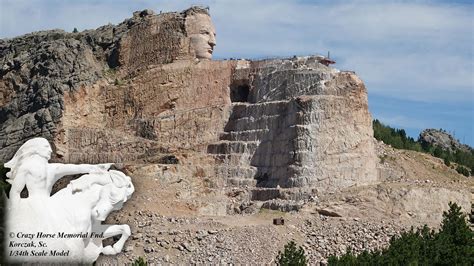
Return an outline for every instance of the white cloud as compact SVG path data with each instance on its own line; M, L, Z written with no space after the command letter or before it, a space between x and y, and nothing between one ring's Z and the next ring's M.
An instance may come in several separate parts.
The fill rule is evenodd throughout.
M441 101L445 100L460 101L474 101L473 95L474 77L472 63L469 58L465 58L452 54L432 54L428 53L410 54L404 54L400 52L378 56L371 56L366 53L359 55L346 55L344 65L352 66L367 84L370 91L380 94L399 98L403 98L421 101Z
M369 91L393 97L431 101L473 101L474 80L473 51L474 36L473 17L474 9L472 5L455 5L430 1L305 1L265 0L261 1L241 0L174 1L170 0L154 1L148 0L136 1L25 1L1 0L0 36L9 37L35 30L51 28L63 28L70 31L75 27L79 29L94 28L109 22L117 23L131 16L132 11L148 8L166 11L180 11L194 4L209 5L217 30L216 57L247 57L284 56L325 53L329 50L338 63L337 68L356 70L367 84Z
M373 118L376 118L383 123L389 125L393 127L402 128L419 129L423 129L432 127L432 124L431 124L425 120L421 120L415 119L411 117L407 117L402 115L397 115L393 116L387 115L380 115L376 117Z

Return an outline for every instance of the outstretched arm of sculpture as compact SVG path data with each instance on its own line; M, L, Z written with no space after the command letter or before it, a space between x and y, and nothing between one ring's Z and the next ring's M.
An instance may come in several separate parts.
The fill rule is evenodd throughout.
M100 230L101 231L97 233L104 232L104 239L118 235L121 235L120 239L112 246L110 245L106 246L102 249L102 253L105 255L115 255L121 252L123 248L125 242L131 234L131 231L129 226L125 224L123 225L101 225L96 228ZM96 231L95 229L94 227L94 231Z
M89 164L59 164L53 163L49 166L54 167L55 175L60 177L68 175L81 174L99 172L107 171L113 164L114 163L99 164L95 165Z
M52 187L59 179L67 175L84 174L89 173L100 172L104 172L108 170L114 163L99 164L95 165L87 164L66 164L52 163L48 166L51 174L53 175L49 175L48 178L53 180L48 180L48 187Z

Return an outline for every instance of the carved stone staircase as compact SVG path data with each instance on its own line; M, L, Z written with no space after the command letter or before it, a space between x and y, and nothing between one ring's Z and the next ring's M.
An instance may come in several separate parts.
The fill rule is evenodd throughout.
M303 193L291 193L289 189L281 189L275 185L267 188L264 180L270 177L270 169L286 168L292 162L288 160L288 155L291 150L290 144L283 145L293 138L292 131L296 121L295 111L290 99L281 101L272 101L252 104L239 102L232 104L232 111L227 124L219 137L219 141L208 146L208 153L212 155L217 162L216 174L225 179L229 190L242 189L247 191L242 204L247 204L249 200L260 207L284 211L291 211L298 210L302 205ZM279 145L278 148L272 145Z
M269 163L271 156L271 150L262 149L262 146L270 143L263 143L268 139L275 137L270 135L276 131L270 129L278 127L281 119L281 114L285 114L289 101L274 101L253 104L240 102L232 104L232 112L228 122L220 136L220 140L208 146L208 153L212 154L218 163L217 170L217 174L226 178L228 186L233 187L255 187L257 183L258 173L257 167L261 167Z

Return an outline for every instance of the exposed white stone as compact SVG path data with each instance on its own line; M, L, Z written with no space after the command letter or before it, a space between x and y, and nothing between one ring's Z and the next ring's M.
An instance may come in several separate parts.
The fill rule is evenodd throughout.
M119 210L135 190L130 178L121 172L112 170L107 171L112 164L90 165L58 164L48 163L51 153L51 148L47 140L43 138L34 138L24 143L9 162L4 166L11 169L7 174L8 182L12 184L10 197L7 201L7 233L6 242L8 261L16 263L35 263L39 262L54 263L93 263L100 254L113 255L120 253L126 240L131 234L130 228L127 224L119 225L113 225L101 224L113 210ZM54 183L64 176L88 173L73 181L65 188L50 196ZM122 237L112 246L103 246L102 240L118 235ZM26 186L28 193L28 198L21 198L20 194Z

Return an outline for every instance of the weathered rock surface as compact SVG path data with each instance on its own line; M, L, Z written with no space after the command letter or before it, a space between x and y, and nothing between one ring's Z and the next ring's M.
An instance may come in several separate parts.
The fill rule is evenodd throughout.
M420 138L423 143L430 144L434 146L437 146L444 150L452 152L458 150L466 152L472 152L473 148L467 145L461 143L451 135L444 130L432 129L424 129L420 134Z
M349 248L356 252L367 249L371 250L386 247L391 237L399 233L403 227L401 223L391 222L376 222L358 218L329 218L304 212L292 215L284 214L277 212L264 212L250 217L246 216L213 218L193 217L174 217L164 216L148 211L135 211L127 215L121 216L119 220L126 220L132 227L132 231L137 232L126 244L127 251L117 256L99 258L98 264L128 264L132 262L139 256L143 256L150 264L256 264L260 265L274 263L278 253L288 241L293 240L303 247L308 260L312 264L326 262L329 255L341 255ZM284 215L285 225L272 225L272 218Z
M79 33L68 33L61 30L44 31L28 34L12 39L0 40L0 161L6 161L25 140L37 136L41 136L51 140L61 134L61 124L63 120L63 112L66 107L64 102L65 94L69 93L77 98L81 95L78 90L85 92L105 79L120 84L123 80L123 76L130 76L151 65L169 63L178 58L192 58L184 27L185 13L168 13L158 16L151 11L146 10L141 12L135 12L133 17L117 25L107 25L94 30L89 30Z
M403 230L409 230L410 226L420 227L426 224L435 229L439 227L443 211L447 210L449 201L454 201L463 207L464 213L470 209L468 189L474 187L472 181L446 166L443 161L426 154L412 151L396 150L382 143L376 143L377 156L385 155L384 167L403 172L402 176L397 179L393 178L376 185L346 188L336 192L320 193L320 196L307 199L302 208L287 213L265 210L251 215L246 211L261 201L250 202L242 205L241 215L223 216L191 216L180 208L168 209L171 204L170 193L187 191L185 181L168 186L166 190L157 190L154 195L160 195L159 199L150 197L144 206L136 197L131 199L130 205L125 206L124 212L116 214L110 221L131 223L134 239L127 241L127 252L115 257L100 257L98 264L118 264L129 263L139 256L146 258L150 263L163 264L210 264L217 263L248 264L262 264L274 262L276 255L288 241L293 240L303 247L310 264L326 263L329 255L341 255L349 248L358 253L364 250L380 249L387 246L391 237L397 235ZM295 189L283 189L267 188L254 196L261 199L278 197L290 201L296 197ZM236 187L228 193L228 197L240 197L245 193L245 189ZM164 180L158 183L172 182L173 175L168 175L165 170L165 175L157 174L157 179L161 176ZM285 224L281 226L272 225L273 218L285 218ZM319 210L324 210L338 215L321 215ZM137 194L146 195L142 187L137 187ZM149 184L140 184L147 188ZM427 179L419 179L420 175Z
M312 187L327 191L355 185L365 185L377 182L370 115L368 111L366 90L362 83L352 72L341 72L327 67L319 62L317 57L304 57L284 60L275 60L252 62L246 67L241 67L235 71L236 81L231 86L231 96L239 95L232 105L231 115L218 142L207 147L210 154L215 154L220 163L219 174L226 176L231 186L284 187Z
M76 163L116 162L130 164L177 164L178 172L190 174L181 177L192 181L195 175L225 182L221 188L246 188L245 196L228 206L230 211L249 201L262 201L264 207L286 210L298 209L303 201L319 191L334 191L344 187L366 185L377 182L376 161L372 139L371 118L368 110L366 89L358 77L350 72L341 72L322 64L319 56L257 61L214 61L193 59L184 23L187 12L155 15L150 11L141 11L117 26L111 25L78 33L51 31L30 34L2 42L1 50L3 66L0 85L2 99L0 139L1 160L7 160L22 142L33 136L42 136L54 141L57 161ZM295 189L291 198L284 198L280 188ZM278 192L271 194L261 188L272 188ZM205 162L196 173L195 164L199 162Z
M83 86L90 85L100 78L102 67L96 59L90 47L82 41L76 39L79 35L70 34L57 30L30 34L0 43L0 63L2 67L0 73L0 95L3 95L1 103L0 116L0 160L5 161L13 155L14 151L26 140L35 136L42 136L51 140L57 132L58 125L60 124L64 105L63 92L73 90Z

